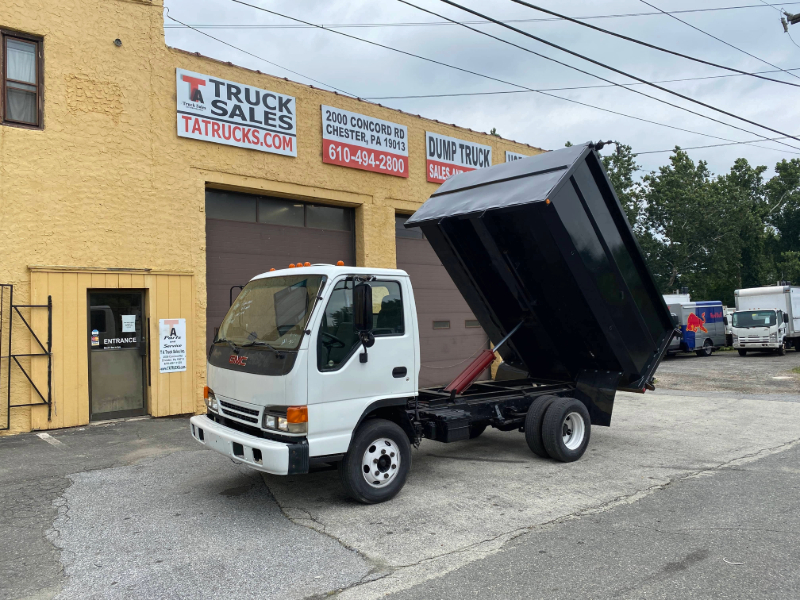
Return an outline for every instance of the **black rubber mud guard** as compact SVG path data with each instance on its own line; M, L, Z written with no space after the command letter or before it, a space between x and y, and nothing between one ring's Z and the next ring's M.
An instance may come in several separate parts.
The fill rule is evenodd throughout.
M576 381L574 396L585 404L588 409L592 425L610 426L614 400L621 373L598 370L583 370Z

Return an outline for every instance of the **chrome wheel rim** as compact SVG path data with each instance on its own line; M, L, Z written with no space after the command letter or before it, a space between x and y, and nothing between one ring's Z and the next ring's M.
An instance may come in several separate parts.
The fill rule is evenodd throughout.
M567 449L574 450L578 448L583 442L585 435L585 424L581 415L575 411L567 414L562 423L562 440Z
M362 458L362 475L369 486L376 488L385 487L391 483L397 475L401 460L399 448L395 442L388 438L379 438L371 443L367 448Z

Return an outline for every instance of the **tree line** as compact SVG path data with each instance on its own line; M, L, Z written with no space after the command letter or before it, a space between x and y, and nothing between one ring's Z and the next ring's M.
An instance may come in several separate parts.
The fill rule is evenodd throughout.
M734 289L771 285L781 280L800 286L800 159L782 160L775 165L775 175L765 180L766 166L751 166L745 158L738 158L727 173L716 175L710 172L706 161L695 162L679 147L675 148L667 164L641 177L635 176L640 167L630 146L618 144L615 152L601 158L662 293L668 293L687 286L693 300L719 300L730 306L734 306Z

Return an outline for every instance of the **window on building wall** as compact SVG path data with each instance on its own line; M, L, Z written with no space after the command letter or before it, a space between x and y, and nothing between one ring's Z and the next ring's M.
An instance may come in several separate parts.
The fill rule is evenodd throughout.
M1 41L0 52L2 59L2 101L2 123L7 124L34 127L42 127L42 93L43 89L41 40L24 34L0 30Z

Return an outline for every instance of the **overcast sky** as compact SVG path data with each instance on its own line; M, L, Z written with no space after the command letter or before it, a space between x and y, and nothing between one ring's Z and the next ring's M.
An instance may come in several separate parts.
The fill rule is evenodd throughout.
M630 145L638 152L724 143L715 137L739 141L779 135L642 85L633 88L758 134L754 135L717 123L614 86L549 92L569 99L698 133L677 131L532 92L454 97L374 100L391 107L481 131L495 127L501 136L546 149L561 148L565 142L614 139ZM200 30L274 63L363 98L510 91L520 88L430 63L315 28L297 28L297 23L229 0L165 0L171 16L192 26L210 26ZM393 0L242 0L316 25L380 24L384 27L339 27L339 31L533 89L607 85L602 81L455 25L397 25L440 22L439 18ZM559 21L508 0L456 0L461 4L500 20L534 20L510 25L649 81L731 75L726 71L655 51L569 22ZM782 29L779 12L754 0L646 0L663 11L761 5L753 8L683 13L674 16L782 69L800 68L800 49ZM800 138L800 88L742 76L664 83L669 89ZM749 72L774 68L667 16L660 14L589 19L585 22L702 59ZM314 82L182 27L165 17L166 39L169 45L316 86ZM695 160L706 160L714 173L724 173L738 156L771 168L781 159L800 158L800 141L788 140L797 151L775 142L732 146L688 151ZM640 0L531 0L546 8L575 17L658 12ZM474 27L617 83L631 83L630 79L493 24ZM459 21L474 21L478 18L437 0L408 0L417 5ZM669 153L639 155L643 171L651 171L668 160ZM781 71L764 76L800 84L800 69L795 77ZM800 12L800 1L778 4L790 12ZM800 45L800 24L788 27L794 39Z

